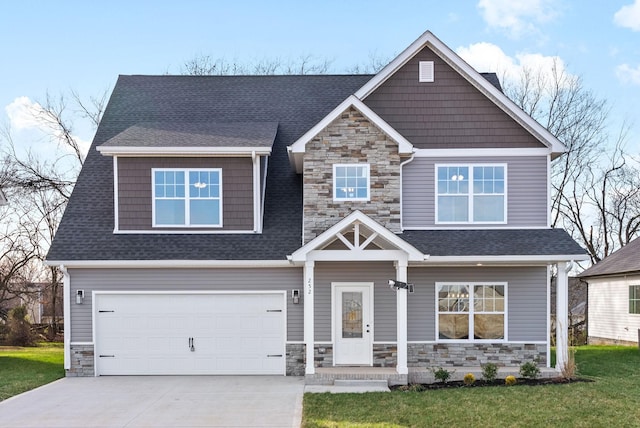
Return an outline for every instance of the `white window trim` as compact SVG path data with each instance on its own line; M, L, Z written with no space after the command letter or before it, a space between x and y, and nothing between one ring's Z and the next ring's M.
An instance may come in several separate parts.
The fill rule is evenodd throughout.
M435 211L434 216L435 220L435 224L449 225L458 224L494 224L499 225L508 223L507 212L508 214L508 167L506 163L479 163L475 164L463 163L443 163L434 165L434 203ZM504 167L504 192L503 221L473 221L473 206L474 202L473 185L473 167ZM469 188L468 221L440 221L438 217L438 205L439 201L438 184L438 167L465 167L469 168Z
M332 178L333 192L333 201L336 202L361 201L365 202L370 200L371 194L371 185L370 164L366 163L359 164L355 163L343 164L333 164L333 174ZM336 169L339 167L365 167L367 178L367 198L338 198L336 192L337 189L336 184Z
M471 342L480 343L501 343L508 342L508 309L509 305L508 296L508 282L494 281L471 282L465 281L454 281L452 282L435 282L435 336L436 342L441 342L454 343L452 342L465 343ZM440 339L439 336L439 306L439 287L445 285L466 285L469 289L469 312L465 312L469 317L469 339ZM474 339L474 319L475 310L473 302L473 287L478 286L491 286L494 285L504 286L504 312L491 312L495 314L504 314L504 339Z
M639 317L640 313L631 312L630 309L631 300L632 300L630 296L627 299L627 310L628 314L632 317ZM631 290L632 287L639 287L640 289L640 284L629 284L628 289L628 295L630 295ZM637 299L632 299L635 300Z
M157 228L221 228L223 225L223 193L222 172L222 168L152 168L151 173L152 199L151 203L152 207L152 227ZM193 171L205 171L210 172L214 171L218 172L219 176L219 224L211 225L190 225L189 190L189 173ZM156 199L155 172L162 171L185 172L185 224L179 225L174 225L156 224L156 212L155 203Z

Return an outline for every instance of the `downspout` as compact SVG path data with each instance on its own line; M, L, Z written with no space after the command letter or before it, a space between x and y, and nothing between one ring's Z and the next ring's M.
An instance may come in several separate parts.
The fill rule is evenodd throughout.
M403 222L403 174L402 172L405 165L413 161L415 156L415 150L411 153L411 157L400 164L400 220L400 231L402 232L404 231Z
M71 303L70 276L65 266L60 264L59 268L63 275L63 309L64 329L63 333L64 341L64 370L70 370L71 366L70 346L71 332L71 309L70 311Z

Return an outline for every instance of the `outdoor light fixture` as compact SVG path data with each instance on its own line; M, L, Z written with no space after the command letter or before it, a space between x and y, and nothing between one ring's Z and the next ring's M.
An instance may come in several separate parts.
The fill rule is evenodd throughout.
M293 303L294 304L299 304L300 298L300 290L298 289L294 289L292 290L291 291L291 295Z
M84 299L84 290L80 289L76 291L76 304L82 304Z
M414 291L414 286L415 285L404 282L398 281L391 279L388 282L389 287L393 290L403 289L407 289L409 293L413 293Z

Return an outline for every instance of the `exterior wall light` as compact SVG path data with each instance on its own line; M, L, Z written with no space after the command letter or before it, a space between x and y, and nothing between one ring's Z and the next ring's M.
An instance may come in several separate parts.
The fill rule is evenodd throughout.
M298 289L293 289L295 290L291 290L291 295L293 304L299 304L300 300L300 290Z
M84 290L80 289L76 291L76 304L82 304L84 299Z
M412 284L407 283L390 279L388 282L389 287L393 290L403 289L407 289L409 293L413 293L414 291L414 285Z

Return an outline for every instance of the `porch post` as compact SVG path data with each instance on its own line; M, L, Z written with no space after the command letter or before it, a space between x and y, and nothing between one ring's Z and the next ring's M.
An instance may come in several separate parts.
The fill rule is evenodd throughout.
M397 374L408 374L407 359L407 289L399 289L396 291L397 315ZM398 281L407 282L407 268L408 262L406 258L396 261L396 277Z
M314 355L314 265L314 261L306 261L304 267L304 299L304 340L306 349L305 353L306 359L305 373L310 375L315 374Z
M564 367L568 360L568 271L570 267L567 262L559 262L557 266L556 293L556 368L559 372Z

